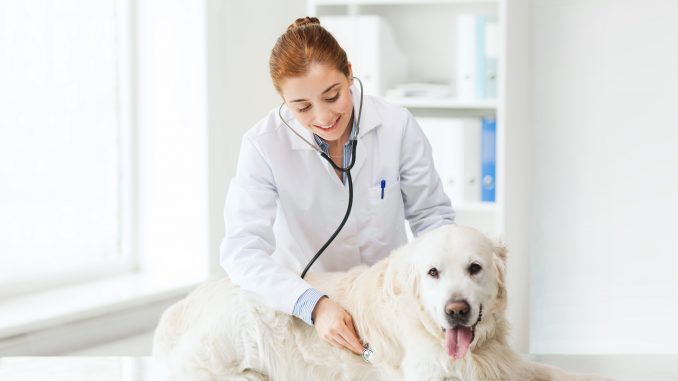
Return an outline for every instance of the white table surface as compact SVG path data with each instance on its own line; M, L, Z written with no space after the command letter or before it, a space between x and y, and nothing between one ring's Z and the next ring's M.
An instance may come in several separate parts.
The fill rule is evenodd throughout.
M36 381L40 380L49 381L132 381L169 380L168 374L163 366L150 357L2 357L0 361L0 381Z
M7 381L162 381L170 379L163 366L150 357L1 357L0 362L0 381ZM618 381L678 381L678 355L648 355L582 356L560 355L543 355L541 356L530 356L542 362L550 364L575 372L595 373L606 376Z

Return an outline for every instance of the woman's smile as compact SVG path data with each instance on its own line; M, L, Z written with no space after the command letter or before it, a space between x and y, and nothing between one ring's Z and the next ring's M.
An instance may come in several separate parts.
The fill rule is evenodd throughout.
M331 123L327 125L313 124L314 127L321 129L326 132L329 132L335 129L338 125L339 120L341 119L341 115L340 115Z

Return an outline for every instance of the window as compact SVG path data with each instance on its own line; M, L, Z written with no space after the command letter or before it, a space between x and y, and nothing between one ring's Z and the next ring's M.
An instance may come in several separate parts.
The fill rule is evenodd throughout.
M128 99L126 79L128 70L127 13L121 11L121 0L73 0L56 2L45 1L0 1L0 169L0 293L15 293L54 283L80 279L131 268L132 258L127 247L122 221L129 218L125 207L129 158L125 156L129 124L125 115Z

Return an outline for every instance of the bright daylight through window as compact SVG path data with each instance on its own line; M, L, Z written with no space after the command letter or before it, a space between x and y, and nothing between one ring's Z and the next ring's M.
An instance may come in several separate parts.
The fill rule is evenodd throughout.
M0 1L0 258L0 289L9 290L8 285L24 283L36 284L58 278L65 282L100 270L120 267L126 260L121 249L121 221L123 209L121 202L123 165L122 148L124 120L120 115L121 98L119 56L122 41L117 30L120 26L115 0L98 1L74 0L56 2L43 0L38 7L35 2Z

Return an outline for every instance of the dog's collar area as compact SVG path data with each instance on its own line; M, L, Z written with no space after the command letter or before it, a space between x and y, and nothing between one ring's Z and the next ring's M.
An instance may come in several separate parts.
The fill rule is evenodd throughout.
M475 338L475 329L477 325L481 322L482 318L483 309L483 305L481 304L479 308L479 315L477 321L471 326L472 334L471 342L473 342Z
M473 324L472 328L475 328L482 319L483 313L483 306L484 305L480 304L479 311L479 315L477 321Z

